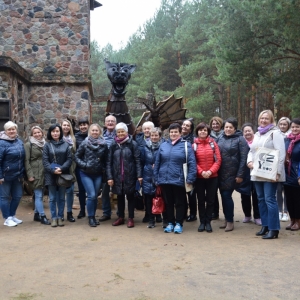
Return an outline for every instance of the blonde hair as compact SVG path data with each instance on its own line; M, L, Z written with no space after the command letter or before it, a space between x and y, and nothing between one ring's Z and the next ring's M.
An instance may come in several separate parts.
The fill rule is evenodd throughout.
M158 133L161 138L162 134L161 128L157 127L154 127L154 128L150 130L150 134L156 132Z
M44 138L44 133L41 127L40 127L36 125L31 128L30 136L33 136L33 131L36 129L38 129L42 134Z
M91 132L91 128L94 126L98 127L98 128L100 132L100 137L102 137L103 130L102 129L100 125L96 123L94 123L90 125L88 131L88 136L90 136Z
M67 122L70 126L70 130L69 135L70 135L73 142L73 148L76 152L76 141L75 136L74 134L72 125L70 121L66 119L63 119L62 123L61 124L61 128L64 122Z
M260 119L262 116L262 115L266 113L270 118L270 123L276 125L274 116L272 111L270 110L265 110L261 112L258 117L258 124L260 123Z
M5 131L13 127L15 127L17 130L18 128L17 124L11 121L9 121L5 123L4 126L4 131Z

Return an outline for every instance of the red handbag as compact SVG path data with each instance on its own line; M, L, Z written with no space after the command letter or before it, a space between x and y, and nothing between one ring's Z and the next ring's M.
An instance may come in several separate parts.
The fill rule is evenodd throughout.
M152 201L152 213L155 214L160 214L164 212L165 210L165 203L163 199L162 194L161 187L159 186L157 186L155 196Z

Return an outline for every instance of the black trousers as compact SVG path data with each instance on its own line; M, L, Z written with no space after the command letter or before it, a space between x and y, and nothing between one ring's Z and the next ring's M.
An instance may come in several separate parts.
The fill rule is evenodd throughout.
M251 203L251 196L249 195L241 194L241 199L242 207L245 217L251 217L251 206L253 209L253 213L254 219L259 219L260 217L260 215L258 205L258 200L257 195L253 184L251 181L252 186L251 190L252 200L252 206Z
M186 194L185 187L177 186L176 185L164 184L165 185L161 185L162 190L163 198L165 202L166 206L167 217L168 223L178 223L182 225L184 220L186 209L185 211L186 205L185 207L186 199ZM175 207L176 212L175 214L174 209Z
M296 186L284 185L284 190L286 198L287 209L291 218L296 219L300 219L300 186L298 187Z
M144 194L145 205L146 213L149 217L149 219L153 221L155 217L154 213L153 215L152 212L152 202L154 195L146 194Z
M196 191L194 190L192 191L185 194L187 194L186 207L186 216L188 213L188 207L189 209L189 215L197 216L197 204Z
M220 210L218 195L218 188L215 193L214 207L213 212L216 217L219 217L219 208Z
M125 194L120 194L122 195L117 195L118 207L118 215L120 218L124 218L125 216ZM128 217L130 218L134 218L134 211L135 207L134 198L134 193L130 194L126 194L127 199L128 203Z
M195 186L198 200L198 208L200 220L201 223L210 222L212 218L212 214L214 211L214 206L215 198L218 186L218 179L219 178L216 177L212 178L205 179L201 178L197 178Z

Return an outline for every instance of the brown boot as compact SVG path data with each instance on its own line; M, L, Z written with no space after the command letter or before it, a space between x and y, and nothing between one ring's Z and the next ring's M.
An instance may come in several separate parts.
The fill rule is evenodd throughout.
M222 229L226 228L227 224L227 223L226 219L223 224L220 226L218 227L221 229Z
M291 230L291 228L294 224L295 223L295 219L293 218L292 217L290 223L286 228L286 230Z
M300 219L295 219L295 221L292 227L291 226L291 231L296 231L300 229Z
M227 232L232 231L234 228L234 223L232 222L227 222L227 227L226 225L225 232Z

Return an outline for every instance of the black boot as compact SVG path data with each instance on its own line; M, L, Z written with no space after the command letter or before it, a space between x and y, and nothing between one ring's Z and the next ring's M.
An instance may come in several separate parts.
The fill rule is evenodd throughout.
M264 239L273 239L278 238L279 230L270 230L267 234L262 237Z
M257 235L255 236L263 236L267 234L268 232L269 231L267 226L262 226L261 230L255 234Z
M95 218L93 217L89 217L89 226L92 227L97 227L97 226L95 222Z
M150 218L148 213L146 212L145 211L145 215L142 221L144 223L148 223Z
M72 212L67 212L67 220L70 222L75 222L75 218L73 217Z
M36 212L35 211L33 220L37 222L41 222L41 218L39 214L39 213Z
M94 217L94 221L96 225L100 225L100 221L98 220Z
M205 229L206 224L203 222L201 222L199 227L198 228L198 232L203 232Z
M205 227L207 232L209 233L213 232L212 231L211 223L208 221L207 220Z
M80 211L77 217L79 219L80 219L86 216L85 211Z
M49 220L47 219L46 215L44 215L40 217L41 219L41 224L48 225L50 225L51 224Z
M155 220L154 219L150 219L147 227L150 228L154 228L155 226Z

